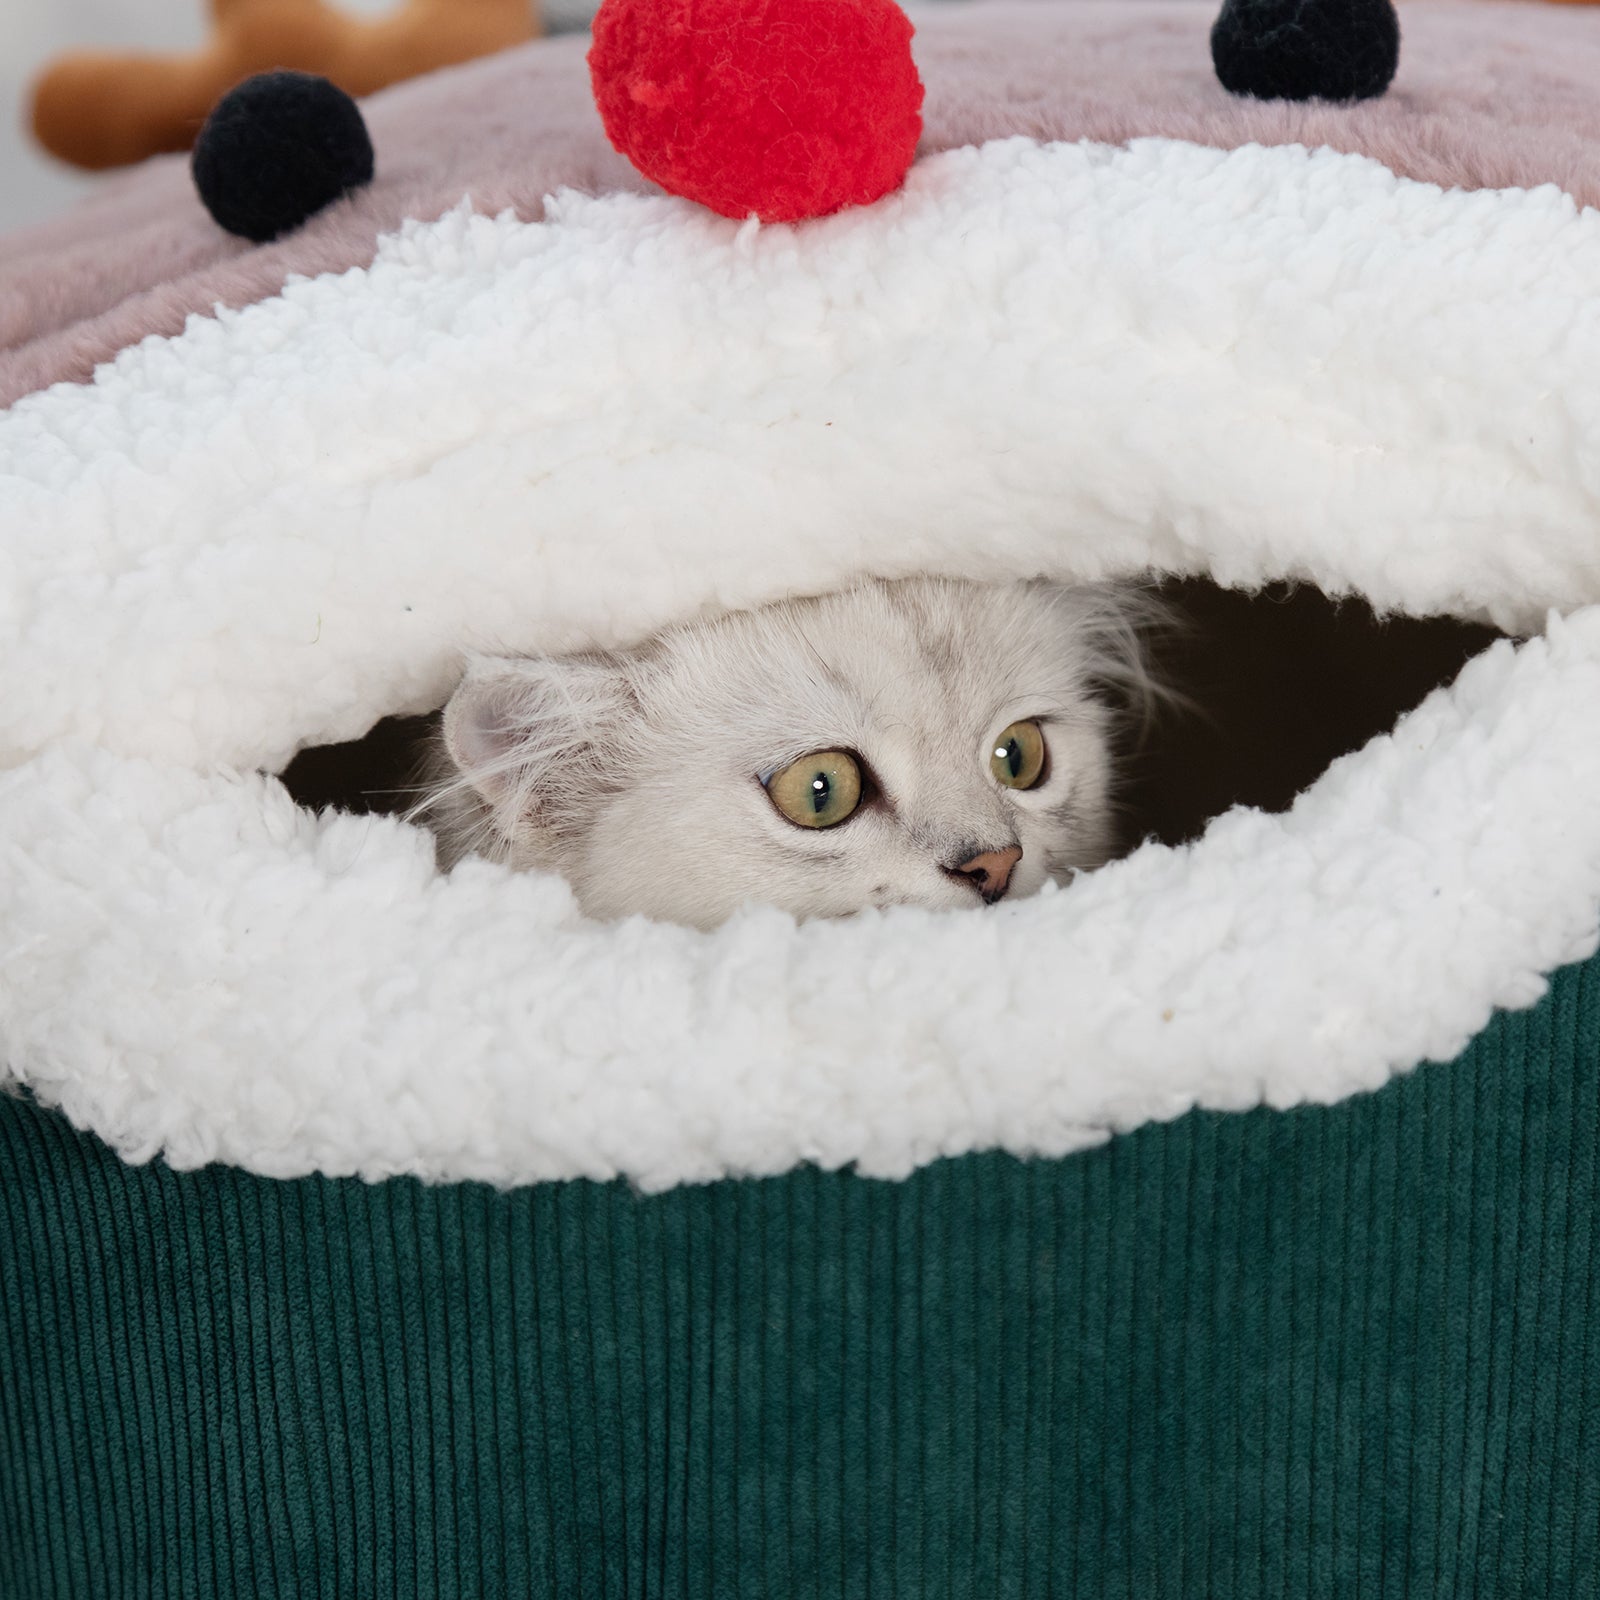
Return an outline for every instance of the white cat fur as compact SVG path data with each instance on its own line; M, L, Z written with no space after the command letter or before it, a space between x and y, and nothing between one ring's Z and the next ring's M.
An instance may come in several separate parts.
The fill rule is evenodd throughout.
M679 626L635 651L540 659L475 658L446 709L429 794L416 814L436 828L445 865L469 853L566 876L586 913L602 920L633 913L707 928L749 901L767 903L805 919L897 904L956 908L982 904L975 886L954 870L978 852L1021 846L1009 893L1017 897L1105 861L1113 845L1111 711L1106 684L1142 682L1135 593L1115 588L919 579L880 583ZM772 805L763 780L805 753L840 748L860 757L874 792L848 821L822 831L795 826ZM1050 752L1045 777L1033 790L1003 789L989 770L996 735L1019 718L1040 723Z

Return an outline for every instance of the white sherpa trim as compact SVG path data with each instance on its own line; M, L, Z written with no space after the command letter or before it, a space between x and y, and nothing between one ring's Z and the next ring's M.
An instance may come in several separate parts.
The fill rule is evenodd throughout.
M1292 573L1408 611L1486 612L1520 630L1549 609L1600 600L1600 220L1557 191L1445 194L1361 158L1282 147L1226 153L1158 140L1124 150L1009 141L919 164L904 195L800 229L737 227L687 203L630 196L561 200L548 227L457 214L387 242L374 268L295 284L280 297L128 351L90 388L60 386L0 416L0 683L30 687L0 697L0 761L76 734L126 754L277 768L302 744L359 735L384 713L438 705L465 645L556 648L631 640L691 611L837 587L858 572L1094 576L1152 565L1245 586Z
M1235 811L1186 852L1151 846L1064 891L974 914L905 911L801 926L770 910L744 913L713 936L637 920L607 929L578 919L564 884L476 862L438 879L426 839L393 820L311 819L272 780L200 776L98 751L57 749L0 779L0 891L12 925L29 931L5 953L3 1050L42 1094L137 1158L163 1152L179 1166L221 1160L279 1176L315 1170L516 1181L625 1172L646 1187L814 1162L895 1177L939 1155L991 1147L1058 1154L1197 1104L1228 1109L1338 1099L1425 1059L1453 1057L1498 1007L1532 1004L1548 970L1593 952L1600 891L1600 606L1522 648L1497 647L1386 737L1338 764L1286 817Z
M394 822L298 816L274 781L228 775L443 699L462 646L531 649L630 639L697 609L833 587L865 571L1094 577L1152 566L1246 584L1295 575L1399 609L1487 614L1513 626L1598 599L1600 219L1556 192L1447 195L1352 156L1143 142L1126 151L1009 142L921 164L903 196L799 230L737 228L672 200L563 198L545 227L456 215L388 242L372 270L295 285L280 298L129 351L91 387L51 390L0 416L0 861L0 1054L13 1074L127 1153L258 1169L525 1179L622 1172L649 1186L816 1161L891 1175L960 1149L1062 1150L1188 1106L1333 1099L1461 1046L1496 1007L1531 1004L1547 971L1594 949L1600 892L1600 607L1476 663L1459 685L1325 777L1287 818L1230 815L1187 853L1149 848L1062 893L972 916L903 912L803 927L754 911L718 933L580 922L562 885L474 864L437 879L424 838Z

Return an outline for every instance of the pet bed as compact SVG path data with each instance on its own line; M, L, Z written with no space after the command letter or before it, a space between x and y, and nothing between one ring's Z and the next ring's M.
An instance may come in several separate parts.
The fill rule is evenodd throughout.
M1590 1595L1600 1566L1600 966L1600 395L1599 43L1584 12L1420 0L1392 94L1359 108L1230 102L1206 58L1209 7L1087 1L918 13L928 131L903 191L795 229L731 222L649 190L603 142L577 40L549 41L385 92L367 105L380 179L283 242L253 249L214 230L176 161L152 164L67 219L5 243L0 367L0 1061L13 1093L0 1101L0 1590L20 1596L1123 1594L1143 1596ZM274 774L297 752L442 703L464 650L608 646L698 612L908 572L1091 579L1150 570L1245 588L1291 578L1398 613L1486 618L1511 633L1384 736L1335 765L1284 815L1235 810L1183 850L1151 845L1064 890L960 917L903 910L805 926L754 908L717 932L582 921L562 883L471 862L440 878L427 836L397 820L298 811Z

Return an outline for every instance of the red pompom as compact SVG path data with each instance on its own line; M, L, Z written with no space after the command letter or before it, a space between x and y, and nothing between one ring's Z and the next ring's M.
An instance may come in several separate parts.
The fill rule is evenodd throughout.
M729 217L791 222L874 201L902 183L920 137L923 90L911 54L912 23L893 0L604 0L595 19L589 62L596 98L609 139L647 178Z

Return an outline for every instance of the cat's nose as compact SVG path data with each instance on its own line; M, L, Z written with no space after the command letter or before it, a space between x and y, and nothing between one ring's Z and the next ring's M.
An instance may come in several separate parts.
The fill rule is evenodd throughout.
M986 903L993 903L1003 897L1007 890L1013 872L1023 853L1019 846L1013 845L1003 849L982 851L948 870L955 876L967 879L981 894Z

